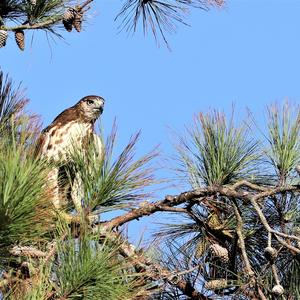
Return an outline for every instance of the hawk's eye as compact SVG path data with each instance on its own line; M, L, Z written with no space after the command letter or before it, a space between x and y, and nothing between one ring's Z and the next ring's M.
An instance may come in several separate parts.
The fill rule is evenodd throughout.
M90 105L94 104L94 101L92 100L87 100L87 104Z

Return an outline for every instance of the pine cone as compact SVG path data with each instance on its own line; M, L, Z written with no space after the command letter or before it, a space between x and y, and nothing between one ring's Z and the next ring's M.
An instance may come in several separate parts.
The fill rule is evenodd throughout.
M268 260L272 262L275 260L278 254L276 249L272 247L266 247L264 250L264 255L266 258Z
M8 35L7 31L3 30L0 30L0 48L5 46L6 44L7 39Z
M63 24L65 28L68 32L71 32L72 30L73 25L72 25L74 21L76 15L76 11L72 8L68 8L65 12L63 16Z
M15 33L15 40L17 44L21 51L22 49L22 52L25 48L25 38L24 31L22 30L16 30Z
M82 20L83 14L78 12L77 12L74 19L73 24L73 25L77 32L81 32L82 24Z
M75 9L70 7L71 8L68 8L65 12L63 16L63 20L68 21L74 22L73 21L76 15L76 11Z
M272 292L274 295L279 296L283 295L284 291L284 288L280 285L275 285L272 290Z
M229 260L228 251L227 249L223 247L218 244L211 244L209 248L209 252L215 257L220 259L222 263L228 263Z
M213 290L217 290L226 288L228 285L228 284L226 279L218 279L214 280L211 280L206 282L204 286L206 288L204 289Z
M201 239L198 243L196 248L195 255L196 258L200 258L204 253L206 250L206 245L205 240L203 240Z

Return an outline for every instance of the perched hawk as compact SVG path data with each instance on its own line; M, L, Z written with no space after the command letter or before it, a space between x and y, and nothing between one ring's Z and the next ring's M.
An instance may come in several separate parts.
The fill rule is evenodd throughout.
M37 151L39 156L55 163L56 167L53 168L48 176L49 184L52 190L53 203L56 208L61 208L67 201L72 200L78 212L81 208L81 196L79 190L81 186L80 178L75 174L73 174L71 180L67 180L66 167L72 163L70 154L74 148L79 149L84 151L84 147L90 142L96 142L100 150L102 145L99 137L94 132L94 124L98 117L102 114L104 106L104 101L103 97L91 95L83 98L75 105L65 110L55 118L51 124L43 130L38 142Z

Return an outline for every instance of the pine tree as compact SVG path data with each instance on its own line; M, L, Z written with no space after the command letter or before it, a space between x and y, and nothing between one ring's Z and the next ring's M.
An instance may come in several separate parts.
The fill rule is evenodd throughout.
M155 178L153 163L159 156L157 150L135 159L135 150L140 134L133 135L124 149L118 156L114 155L117 131L115 125L106 139L102 136L105 146L104 155L100 158L94 153L98 151L93 144L84 155L79 150L72 153L73 167L82 179L84 194L82 211L77 213L73 206L62 212L71 215L67 220L52 205L47 176L52 167L50 163L35 157L35 148L41 129L39 117L26 111L27 99L23 91L1 72L0 77L0 212L1 276L0 281L1 297L5 299L141 299L300 299L300 210L299 203L300 181L299 173L300 159L300 106L291 106L287 101L283 106L269 105L266 129L260 130L253 120L244 120L240 125L236 125L234 113L228 117L218 110L198 114L185 132L177 135L177 141L174 145L177 155L173 161L175 179L186 188L179 195L167 195L159 201L150 197L160 180ZM77 2L62 0L5 0L0 2L0 47L5 47L9 34L14 34L19 49L24 50L27 33L32 30L43 30L61 37L60 27L68 31L81 31L92 0ZM188 7L207 9L211 6L222 6L224 1L176 0L127 0L116 18L120 23L120 28L129 31L136 31L140 23L145 33L150 29L157 40L162 39L167 44L166 32L173 32L177 23L185 23L184 15ZM126 236L124 227L132 221L157 213L175 215L178 222L160 225L149 247L132 245ZM102 216L111 211L118 212L118 216L103 220Z
M40 123L37 116L25 113L27 100L20 86L13 85L12 81L0 73L0 205L1 275L0 286L4 299L205 299L228 296L232 299L267 299L276 298L299 299L300 211L299 203L300 181L296 168L300 161L300 108L286 103L282 107L271 105L268 111L267 133L259 141L256 127L247 122L236 126L233 114L228 120L223 113L216 111L198 114L185 133L179 134L175 146L178 155L174 161L178 181L185 180L189 190L173 196L167 195L162 200L148 201L151 192L160 181L154 178L152 161L159 155L156 150L136 160L134 154L139 135L134 135L119 156L113 156L117 131L115 125L104 143L105 151L101 158L95 155L94 145L83 155L79 150L73 153L74 167L82 179L84 194L83 202L84 208L79 214L74 211L68 221L51 205L51 192L47 187L47 173L51 168L51 163L38 159L34 155L35 144L40 131ZM176 214L178 222L174 224L163 224L158 230L151 247L134 247L121 229L131 221L157 213ZM118 210L119 215L104 221L100 217L107 212Z

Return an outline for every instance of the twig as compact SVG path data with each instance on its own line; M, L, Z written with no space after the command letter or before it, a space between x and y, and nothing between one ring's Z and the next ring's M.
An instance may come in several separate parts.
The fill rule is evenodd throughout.
M187 209L182 208L167 206L161 206L160 209L161 207L161 211L171 212L175 212L180 213L190 214L189 211L185 210Z
M192 272L199 269L200 267L200 265L199 265L197 266L196 266L187 270L186 270L179 272L178 271L173 274L169 275L166 279L170 280L174 280L174 278L179 278L177 277L183 276Z
M78 12L82 11L84 8L92 2L94 1L92 0L88 0L86 1L81 5L76 7Z
M276 283L276 285L280 285L280 282L277 270L275 264L272 264L271 268L272 268L273 275Z
M279 237L279 236L293 239L299 240L299 237L294 236L285 234L272 229L268 223L268 222L262 211L256 201L257 197L256 195L255 197L251 198L250 201L257 213L263 225L268 232L274 234L276 238L278 241L289 249L297 253L300 253L300 249L298 249L295 247L291 245L290 245L280 238Z
M232 185L231 188L235 190L240 187L245 186L257 191L264 192L268 190L267 188L251 183L245 180L240 180L242 181L239 181Z
M245 267L248 274L248 276L253 277L254 275L254 273L251 267L250 260L249 262L248 256L246 252L246 248L242 231L243 227L243 221L236 204L233 204L234 211L237 221L237 227L236 231L238 236L240 245L239 245L241 250L243 259L245 263Z
M258 287L258 293L261 299L262 300L268 300L262 291L260 287Z
M272 236L271 232L268 231L268 236L267 247L272 247L272 242L271 244L272 240Z
M262 198L269 197L279 193L288 192L300 192L300 186L298 185L292 185L290 186L282 186L270 189L266 191L260 193L253 197L254 200L256 201Z

